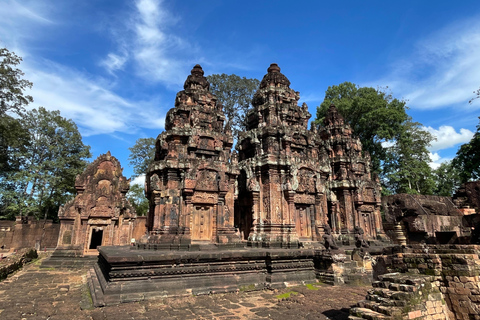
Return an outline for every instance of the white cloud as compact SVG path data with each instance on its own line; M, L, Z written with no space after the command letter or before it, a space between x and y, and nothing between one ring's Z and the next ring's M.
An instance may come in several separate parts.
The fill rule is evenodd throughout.
M479 88L480 60L480 20L478 16L473 19L461 21L444 28L417 43L416 48L409 57L396 62L391 73L384 78L375 82L374 86L378 84L387 85L398 95L408 100L410 107L424 109L431 109L449 107L455 104L462 104L468 108L468 101L474 96L473 91ZM480 106L480 101L475 101L472 105L477 108Z
M107 88L101 79L90 79L88 75L55 63L44 61L39 65L32 66L26 61L22 66L25 73L25 77L35 84L29 93L35 98L33 106L43 106L50 110L60 110L63 117L73 119L79 127L82 134L86 136L100 134L117 132L134 133L137 127L156 128L163 127L164 121L164 116L156 105L151 102L133 102L123 98Z
M145 180L146 176L147 175L143 174L139 176L138 176L131 181L131 185L138 185L143 187L145 184Z
M0 43L24 58L20 68L26 73L24 78L33 82L33 87L28 93L34 97L34 102L30 107L42 106L50 110L60 110L62 117L73 119L84 136L99 134L111 134L115 132L134 133L141 128L164 128L164 113L158 101L133 101L122 97L111 89L112 84L103 78L93 76L89 73L44 59L37 53L29 48L32 42L30 38L34 35L41 39L49 30L49 26L56 26L58 22L54 19L56 7L48 1L41 2L37 1L18 1L8 0L1 5L6 10L0 10L0 40L6 44ZM112 72L123 68L128 56L128 52L122 50L120 54L110 54L101 63Z
M56 24L47 16L51 8L45 3L38 1L25 1L5 0L0 3L0 46L4 46L8 47L10 51L14 51L18 55L24 58L28 55L23 45L24 42L40 37L42 32L42 27L49 26L53 26ZM32 27L36 29L32 33Z
M458 133L452 126L443 125L438 128L440 129L435 129L431 127L424 127L424 129L432 134L436 139L434 142L433 140L429 149L431 151L436 151L446 149L453 147L458 144L463 144L469 142L472 138L474 134L473 132L467 129L461 128Z
M452 161L452 158L443 157L441 156L436 152L435 153L431 153L429 154L431 162L429 164L430 167L435 170L436 169L444 162L447 162Z
M431 161L429 164L429 166L433 169L437 169L440 165L441 161L442 163L443 161L441 157L438 153L431 153L429 154Z
M109 73L113 74L115 71L123 69L124 66L128 59L128 54L126 53L122 55L118 55L113 53L109 53L105 59L100 62L100 64L106 68Z
M112 31L119 46L116 53L109 53L102 63L106 68L108 72L114 72L130 62L134 64L137 75L148 80L176 86L181 85L185 79L183 71L188 71L194 64L190 62L192 55L196 50L192 45L169 30L176 22L174 15L165 8L163 2L158 0L137 0L131 16L125 23L126 32L120 32Z

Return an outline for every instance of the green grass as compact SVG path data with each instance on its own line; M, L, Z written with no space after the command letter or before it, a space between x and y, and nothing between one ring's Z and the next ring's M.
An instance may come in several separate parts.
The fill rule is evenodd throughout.
M277 299L286 299L290 298L291 295L298 295L298 292L293 291L289 291L289 292L284 293L276 296Z
M318 290L318 286L317 288L314 284L306 284L307 289L310 290Z

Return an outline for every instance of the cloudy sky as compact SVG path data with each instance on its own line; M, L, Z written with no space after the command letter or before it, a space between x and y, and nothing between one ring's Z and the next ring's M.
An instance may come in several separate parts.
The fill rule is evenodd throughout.
M436 164L454 157L459 145L471 139L480 115L480 99L468 103L480 85L480 6L478 1L316 1L233 1L193 0L171 1L149 0L85 0L81 1L41 0L0 0L0 47L6 47L24 58L21 68L34 86L31 93L35 100L31 107L43 106L52 110L60 110L62 115L75 121L95 158L109 150L121 161L127 178L133 174L127 160L130 148L138 138L155 137L162 131L165 114L174 104L174 98L193 66L199 62L207 74L224 73L261 79L272 62L278 63L291 82L291 87L300 92L300 103L306 102L313 116L328 87L348 80L361 86L388 87L394 97L408 100L409 114L438 138L431 146L432 158Z

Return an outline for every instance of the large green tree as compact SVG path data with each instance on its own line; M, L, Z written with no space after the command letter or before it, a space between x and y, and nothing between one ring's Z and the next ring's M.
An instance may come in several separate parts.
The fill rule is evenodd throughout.
M130 152L129 158L128 158L130 165L132 165L135 176L145 175L148 167L155 157L155 138L138 138L134 146L129 148ZM141 216L147 214L149 208L149 204L144 192L144 187L135 184L130 187L128 194L127 192L127 197L136 210L137 214Z
M321 126L330 105L335 104L340 113L348 124L352 127L354 135L360 138L364 151L368 151L371 155L373 171L380 175L385 193L412 193L433 194L435 185L429 163L430 161L428 147L433 139L432 135L423 129L421 123L413 122L406 112L407 108L406 102L395 98L384 89L377 89L369 87L360 87L350 82L345 82L336 86L332 86L327 89L324 100L317 110L317 115L314 125Z
M26 106L34 100L30 95L26 95L24 91L32 87L32 83L27 80L23 79L24 73L17 67L23 59L5 48L0 48L0 179L8 173L19 169L19 159L12 158L12 152L19 149L27 143L26 138L26 133L23 129L19 121L18 117L22 115ZM7 181L0 181L3 185Z
M394 138L393 145L386 148L388 157L384 163L385 178L384 183L389 190L395 193L422 194L434 194L435 182L431 167L429 166L430 158L430 154L428 150L429 144L435 139L430 133L424 130L420 123L409 120L404 122L399 131Z
M384 90L367 87L360 87L350 82L345 82L338 85L329 87L326 91L324 100L321 105L317 108L317 114L314 124L321 126L328 110L329 106L333 103L348 124L352 127L354 135L360 138L364 150L370 153L372 160L372 168L374 172L382 174L382 162L386 161L389 157L386 148L382 145L395 138L402 129L403 124L407 121L408 117L406 113L406 102L392 97L392 95Z
M433 171L434 178L435 182L435 187L434 194L441 196L449 196L451 197L460 185L460 172L456 166L450 161L446 161L441 163L439 167Z
M90 157L90 147L83 144L81 135L75 123L71 120L66 119L61 116L59 111L49 111L41 107L26 112L19 122L28 135L28 143L13 151L13 158L18 159L20 170L9 173L3 178L10 182L10 186L0 191L3 208L3 215L9 217L13 215L32 215L38 218L44 217L55 218L60 205L66 202L74 193L75 177L84 170L86 163L86 158Z
M131 185L129 190L127 194L127 198L135 209L138 216L143 216L147 215L149 207L149 203L146 197L145 196L145 191L144 187L137 184L132 184L134 185Z
M477 126L477 130L474 135L472 139L468 143L461 145L457 152L456 156L453 160L453 165L459 169L460 173L460 179L462 183L471 180L480 180L480 122Z
M34 101L30 95L23 94L25 90L32 87L32 83L24 78L23 80L24 73L17 66L21 63L22 58L5 48L0 48L0 116L4 115L8 112L13 112L19 114L23 111L25 106Z
M155 154L155 138L140 138L136 140L135 145L129 148L130 154L128 158L129 164L133 166L134 172L136 176L140 175L145 174L150 163L154 160Z
M252 98L259 86L260 82L258 79L251 79L244 77L240 77L234 74L229 75L225 74L213 74L206 77L210 84L210 91L217 96L218 100L224 107L224 111L232 129L235 138L238 137L238 132L246 130L246 114L251 105Z

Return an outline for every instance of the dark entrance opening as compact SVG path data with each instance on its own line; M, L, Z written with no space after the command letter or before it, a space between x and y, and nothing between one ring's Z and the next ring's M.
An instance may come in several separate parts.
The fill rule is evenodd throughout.
M95 249L102 244L103 230L101 230L93 229L92 232L90 244L89 249Z
M457 236L456 232L435 232L435 235L437 239L437 243L442 244L450 244L454 243L457 237Z

